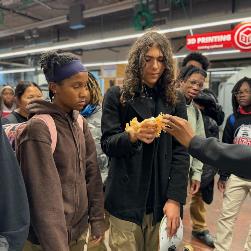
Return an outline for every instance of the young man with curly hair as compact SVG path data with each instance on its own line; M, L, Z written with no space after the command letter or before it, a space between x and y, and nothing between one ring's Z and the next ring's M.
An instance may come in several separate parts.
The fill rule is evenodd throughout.
M182 206L185 202L189 163L189 157L185 149L170 135L162 132L159 138L155 138L155 131L152 127L151 122L147 123L138 131L125 131L126 123L136 117L139 121L162 114L174 114L187 119L185 100L176 96L174 80L174 65L170 43L164 35L152 31L145 34L136 41L130 50L128 63L122 88L112 87L106 93L103 104L103 112L101 126L102 132L101 144L104 152L110 157L109 170L105 194L105 208L110 214L110 246L112 251L119 250L141 251L146 250L158 250L158 238L159 224L164 213L168 219L167 231L169 236L174 236L179 226Z

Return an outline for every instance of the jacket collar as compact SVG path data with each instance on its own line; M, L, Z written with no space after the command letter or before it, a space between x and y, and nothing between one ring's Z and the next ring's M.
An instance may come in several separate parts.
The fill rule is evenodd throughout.
M152 117L152 113L149 106L145 103L147 103L147 98L143 97L140 96L140 97L135 98L131 101L129 101L129 104L136 112L142 119L146 119ZM156 115L158 115L162 112L164 114L170 114L172 110L172 107L168 104L166 104L159 96L156 100Z

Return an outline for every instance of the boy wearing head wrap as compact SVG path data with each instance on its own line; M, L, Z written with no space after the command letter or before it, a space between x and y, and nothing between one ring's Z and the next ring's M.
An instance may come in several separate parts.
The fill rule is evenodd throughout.
M20 138L17 153L27 190L31 213L31 225L27 244L24 250L31 251L35 250L52 251L83 251L85 243L89 223L91 227L90 235L94 242L99 242L102 238L104 232L103 223L104 218L102 181L97 163L96 148L86 121L79 114L77 110L81 110L84 104L84 92L88 79L88 73L80 61L74 55L50 51L44 54L41 59L41 66L48 82L52 103L41 100L33 100L28 107L30 118L35 114L43 114L50 115L54 121L57 133L57 143L54 153L51 148L52 139L48 128L43 121L35 118L30 119Z

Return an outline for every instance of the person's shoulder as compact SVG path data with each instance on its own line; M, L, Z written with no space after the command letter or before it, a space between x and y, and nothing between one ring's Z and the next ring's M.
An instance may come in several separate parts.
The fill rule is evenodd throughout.
M2 125L9 124L11 123L8 118L8 116L6 117L1 118L1 123Z
M51 136L50 135L49 129L45 122L40 119L33 117L27 121L26 126L24 130L24 136L25 134L27 138L35 140L44 141L50 140Z
M116 86L112 86L114 87L109 88L106 92L104 97L103 106L104 107L108 104L116 104L116 105L120 103L121 91L120 87Z
M92 127L96 128L99 127L97 128L101 127L101 126L102 110L98 110L98 111L94 113L89 117L87 119L89 126Z
M4 116L1 120L2 124L11 124L18 123L18 121L14 112L11 113L5 117Z
M176 101L174 105L177 106L181 105L185 105L186 102L184 94L179 90L177 89L175 93L176 95Z
M121 92L121 90L119 86L114 86L112 87L111 87L107 90L105 95L110 97L114 96L112 97L116 96L116 97L120 96Z

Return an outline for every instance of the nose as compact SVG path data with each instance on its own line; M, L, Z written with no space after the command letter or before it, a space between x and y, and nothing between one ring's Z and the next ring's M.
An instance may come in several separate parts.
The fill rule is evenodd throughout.
M193 86L193 90L198 92L201 91L201 87L197 84Z
M159 67L159 63L157 59L155 59L154 58L152 67L155 69L157 69Z
M81 97L85 97L87 89L86 91L86 87L83 86L80 90L79 95Z

